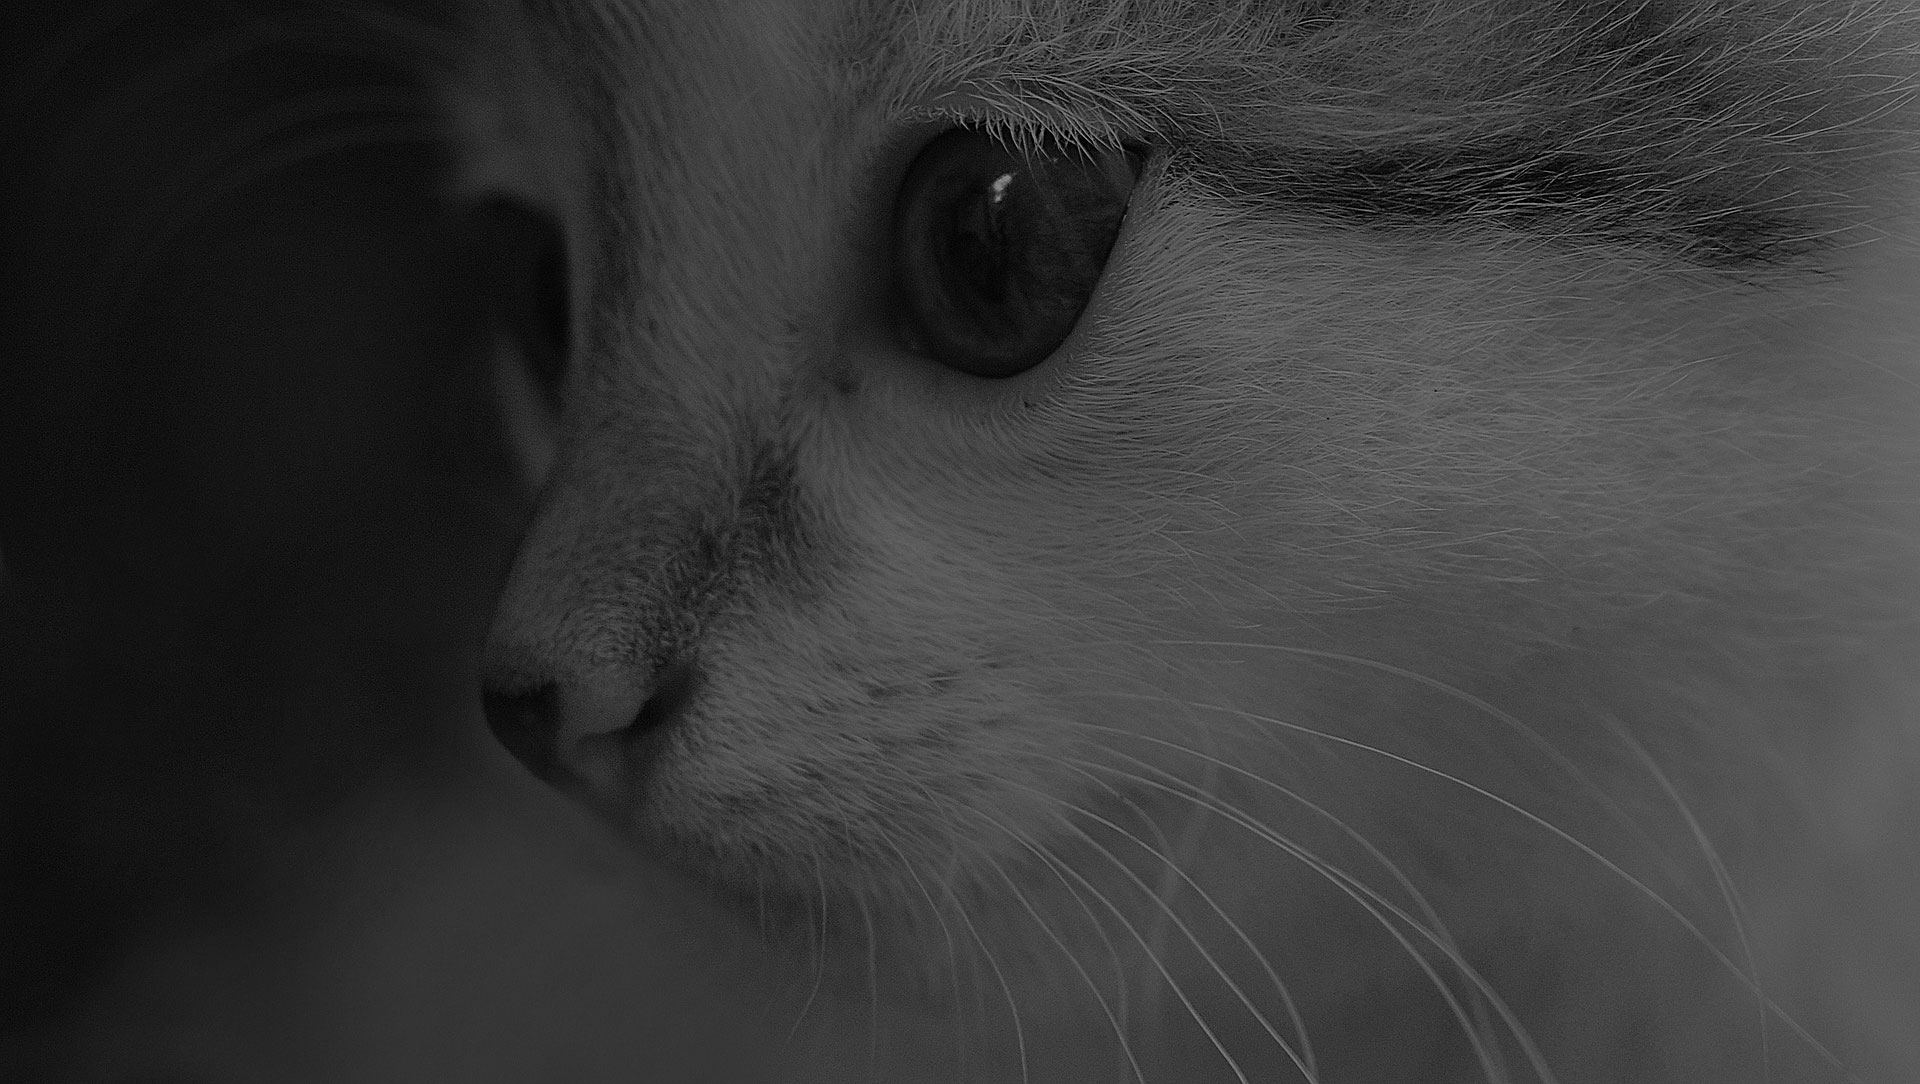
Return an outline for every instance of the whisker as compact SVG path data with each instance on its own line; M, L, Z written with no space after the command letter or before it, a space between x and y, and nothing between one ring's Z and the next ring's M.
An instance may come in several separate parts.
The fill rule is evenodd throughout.
M1140 1064L1133 1050L1133 1044L1127 1040L1127 1032L1114 1013L1114 1007L1100 991L1100 987L1079 957L1068 945L1065 938L1041 917L1041 912L1031 901L1004 867L995 861L992 868L1006 884L1008 891L1014 893L1014 898L1033 920L1033 924L1037 926L1068 961L1069 965L1073 965L1073 969L1086 985L1094 1000L1100 1007L1100 1015L1104 1015L1119 1045L1119 1049L1133 1075L1136 1084L1144 1084L1144 1077L1140 1071ZM1043 848L1008 825L1004 825L986 813L980 814L999 829L1014 838L1043 861L1048 861L1048 856L1041 854ZM1075 893L1075 901L1080 895ZM1062 885L1067 883L1062 878ZM1090 918L1093 911L1089 911ZM1058 870L1054 875L1058 876ZM1071 886L1067 889L1071 892Z
M1209 966L1293 1063L1305 1073L1306 1065L1293 1045L1281 1036L1267 1017L1222 966L1183 919L1129 866L1068 818L1062 817L1063 823L1089 846L1101 853L1156 905L1174 928L1180 932ZM1095 821L1125 838L1165 865L1177 864L1133 833L1099 814L1069 802L1063 807L1066 811ZM1244 1078L1243 1070L1214 1033L1188 1002L1188 1009L1238 1077ZM1182 870L1181 875L1227 925L1247 940L1237 924L1196 884ZM1015 782L1017 788L1032 790ZM1073 767L1062 760L1064 766Z
M1177 847L1166 837L1157 818L1142 817L1152 834L1158 849L1169 855L1189 854L1198 843L1204 824L1204 810L1195 806L1183 827L1181 844ZM1165 862L1155 890L1156 897L1170 904L1181 886L1180 868L1176 862ZM1157 949L1163 948L1171 935L1170 906L1161 908L1150 920L1150 935ZM1190 711L1186 713L1186 720L1203 740L1211 736ZM1142 991L1157 1003L1160 999L1158 986Z
M1347 653L1279 644L1263 644L1255 642L1184 640L1156 640L1158 644L1169 646L1212 647L1263 649L1302 657L1363 667L1430 689L1486 715L1520 736L1576 783L1619 823L1637 828L1637 821L1621 807L1605 789L1595 782L1550 740L1515 715L1459 687L1431 676L1383 661Z
M816 853L814 860L815 883L819 902L819 909L814 950L814 976L807 996L781 1044L781 1049L785 1051L797 1034L820 993L824 981L827 947L827 895L823 868L819 857Z
M1283 981L1267 956L1237 922L1177 863L1163 857L1164 864L1172 871L1170 875L1176 877L1190 887L1227 926L1259 965L1281 1001L1297 1036L1300 1067L1310 1080L1317 1080L1316 1063L1303 1017L1288 985ZM1082 761L1060 761L1065 765L1107 791L1150 824L1154 822L1138 805L1096 774L1102 766ZM1200 815L1209 811L1199 803L1190 803L1194 809L1194 819L1190 824L1198 823ZM1278 1035L1272 1035L1276 1042L1283 1042ZM1148 852L1162 858L1150 847Z
M1367 837L1329 810L1294 790L1212 753L1170 740L1083 721L1074 721L1075 728L1107 733L1150 742L1200 760L1211 776L1221 771L1231 772L1274 792L1320 817L1364 850L1400 887L1434 930L1445 935L1445 925L1433 905L1401 868ZM1120 758L1166 779L1217 797L1217 787L1197 785L1136 757L1113 748L1103 747L1103 754ZM1106 766L1089 765L1104 770Z
M1491 1002L1545 1081L1555 1079L1521 1022L1454 944L1442 925L1438 931L1419 921L1366 882L1326 860L1296 840L1286 837L1233 805L1209 795L1179 790L1110 766L1088 764L1092 768L1160 790L1187 801L1205 803L1210 810L1225 817L1303 863L1360 905L1401 945L1449 1007L1491 1079L1503 1078L1505 1074L1495 1068L1498 1058L1485 1045L1481 1028L1476 1026L1447 983L1399 928L1387 919L1390 915L1418 933L1458 970L1480 996Z
M1612 713L1598 713L1599 720L1639 761L1669 800L1685 824L1713 876L1747 966L1747 974L1758 1003L1760 1040L1764 1080L1772 1079L1769 1000L1763 991L1763 985L1746 923L1746 911L1737 886L1710 837L1669 776L1645 748ZM1846 1069L1815 1042L1814 1047L1827 1057L1836 1069Z
M1029 836L979 811L973 811L1037 856L1069 894L1086 917L1089 925L1105 948L1114 968L1116 993L1114 1007L1107 1013L1122 1047L1122 1055L1136 1081L1141 1074L1127 1035L1131 1021L1129 997L1130 984L1122 955L1103 924L1080 892L1061 872L1060 867L1063 861ZM1082 970L1097 998L1101 995L1078 958L1069 953L1069 958ZM1156 951L1156 947L1148 946L1149 953Z
M947 952L949 989L957 1010L963 1001L960 985L960 967L958 951L951 928L934 897L912 862L898 844L891 833L882 833L882 839L899 859L903 868L927 904L929 911L940 928ZM956 1032L955 1053L964 1070L965 1048L961 1028L957 1021Z
M1212 769L1225 769L1246 775L1326 821L1367 853L1407 895L1424 920L1428 929L1442 940L1444 948L1450 956L1458 953L1459 949L1438 912L1406 873L1370 839L1329 810L1290 788L1226 762L1216 755L1162 739L1153 739L1158 743L1200 759ZM1157 766L1117 750L1107 749L1105 754L1119 757L1166 780L1208 795L1229 809L1239 809L1217 796L1217 788L1197 786ZM1479 1027L1491 1027L1478 1000L1472 1006ZM1095 724L1077 723L1080 728L1110 731L1114 729ZM1109 766L1088 763L1097 770L1114 770ZM1293 1012L1293 1002L1288 998L1288 1009Z
M1254 712L1222 705L1199 704L1205 708L1372 754L1457 786L1517 815L1571 846L1648 899L1677 923L1719 962L1737 976L1746 978L1737 966L1699 927L1664 896L1589 844L1521 805L1472 782L1398 753L1351 738ZM1102 695L1150 699L1132 694L1110 692ZM1229 768L1253 778L1257 776L1229 764Z
M1031 1073L1028 1046L1019 1006L1003 970L996 957L972 920L967 914L964 906L949 886L947 892L954 905L955 912L980 950L995 978L1009 1011L1016 1042L1022 1084L1031 1084Z
M866 961L869 1009L868 1078L871 1082L878 1078L880 1028L879 1021L878 936L874 925L871 906L864 895L857 895L857 901L866 934Z
M1061 873L1079 882L1093 898L1107 908L1119 923L1136 941L1190 1016L1206 1035L1234 1073L1240 1084L1251 1084L1236 1060L1227 1051L1148 940L1116 904L1068 863L1041 849L1034 849L1035 855ZM1013 833L1015 839L1024 842L1020 834ZM1071 822L1062 817L1062 821L1072 828ZM988 816L990 823L999 823ZM1109 861L1118 861L1108 854Z
M1043 918L1008 874L1000 870L1000 875L1029 914L1068 959L1094 996L1114 1033L1114 1038L1119 1041L1119 1051L1137 1084L1144 1084L1144 1075L1125 1026L1121 1025L1121 1017L1110 1005L1077 956ZM1119 952L1097 917L1087 905L1087 900L1062 871L1068 868L1068 863L1030 835L982 810L971 811L1014 840L1041 861L1073 898L1087 917L1087 921L1098 935L1116 964L1116 971L1121 971ZM1100 904L1109 908L1134 935L1149 956L1158 959L1161 949L1144 937L1120 915L1116 905L1108 896L1090 884L1085 883L1085 879L1078 879ZM1118 988L1124 993L1128 983L1122 978Z
M1857 1080L1845 1067L1845 1063L1757 985L1738 964L1691 919L1665 896L1584 841L1517 803L1469 781L1400 754L1350 738L1246 710L1220 705L1188 702L1201 707L1374 754L1458 786L1512 812L1568 844L1653 903L1749 993L1766 1005L1769 1013L1787 1027L1829 1065ZM1153 697L1110 691L1102 695L1156 701ZM1256 779L1260 777L1228 764L1227 768Z

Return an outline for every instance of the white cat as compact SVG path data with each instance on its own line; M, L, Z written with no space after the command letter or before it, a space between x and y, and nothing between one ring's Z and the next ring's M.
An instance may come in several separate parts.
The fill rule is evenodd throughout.
M781 1072L814 1080L1803 1082L1920 1080L1920 255L1915 11L1865 0L1396 0L1272 3L752 0L501 3L474 12L469 63L447 89L464 128L461 198L515 200L555 219L565 240L566 327L534 349L567 354L550 472L493 629L488 677L493 728L520 758L811 974Z

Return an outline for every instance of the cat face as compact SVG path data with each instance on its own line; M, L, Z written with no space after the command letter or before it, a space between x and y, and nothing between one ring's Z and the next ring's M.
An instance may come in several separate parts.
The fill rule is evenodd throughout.
M1771 824L1814 855L1826 830L1792 820L1776 762L1810 730L1843 775L1860 734L1912 756L1911 701L1877 715L1853 703L1855 666L1909 634L1914 587L1912 281L1910 27L1897 13L1857 4L1483 5L871 4L726 2L490 12L480 61L457 97L472 136L467 186L524 200L557 218L567 241L571 348L552 463L489 644L490 715L509 749L636 841L747 910L772 911L912 985L1063 989L1122 1036L1141 1026L1113 1009L1136 982L1284 1020L1289 986L1235 978L1259 956L1283 957L1330 1047L1395 1066L1371 1029L1326 1021L1419 1001L1474 1073L1546 1061L1528 1037L1554 1020L1514 1017L1498 985L1528 972L1507 946L1625 912L1651 945L1680 944L1727 1005L1753 1006L1741 966L1714 959L1725 909L1669 899L1715 883L1716 850L1673 859L1701 833ZM1314 1073L1304 1037L1243 1021L1223 1040L1187 1005L1223 1063ZM1587 996L1624 1003L1609 970Z

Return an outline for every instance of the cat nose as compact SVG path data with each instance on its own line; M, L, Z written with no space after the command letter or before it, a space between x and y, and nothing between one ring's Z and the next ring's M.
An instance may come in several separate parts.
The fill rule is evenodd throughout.
M518 688L490 681L482 696L488 726L502 746L535 776L547 782L579 781L591 785L611 785L631 755L651 747L641 741L663 729L680 715L698 680L690 664L664 668L653 681L646 681L627 669L604 670Z
M616 670L578 675L507 691L490 682L482 698L489 727L502 746L536 776L552 783L563 771L577 769L582 749L593 740L620 733L636 724L648 697L641 683Z

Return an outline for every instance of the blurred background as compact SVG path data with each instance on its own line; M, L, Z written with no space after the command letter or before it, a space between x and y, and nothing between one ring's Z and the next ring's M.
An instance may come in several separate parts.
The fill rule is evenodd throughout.
M524 290L538 243L510 223L455 213L434 198L448 162L430 102L409 63L441 16L423 3L383 5L378 19L290 1L81 3L13 0L0 18L5 142L0 191L0 564L0 1079L104 1082L743 1079L729 1055L750 1049L771 985L730 932L709 924L669 878L640 866L495 749L480 717L474 656L528 505L502 441L487 369L494 313Z

